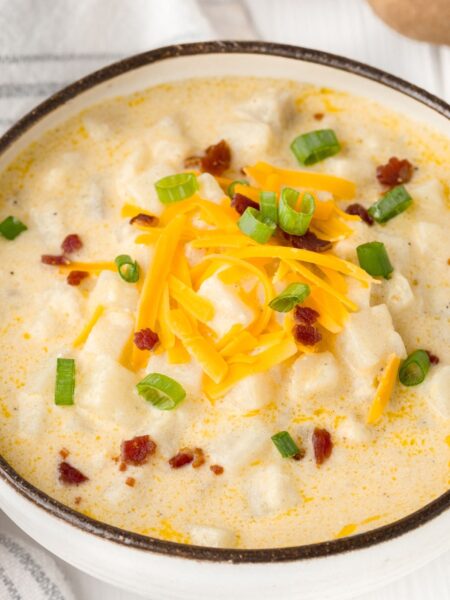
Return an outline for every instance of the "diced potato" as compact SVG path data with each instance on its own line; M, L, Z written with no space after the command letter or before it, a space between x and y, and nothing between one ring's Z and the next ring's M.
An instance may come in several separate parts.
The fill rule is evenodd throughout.
M428 255L431 253L435 259L446 253L446 246L442 242L442 237L445 233L442 227L438 224L425 221L420 221L414 224L414 231L411 238L415 247L421 255Z
M289 383L289 397L291 401L298 402L305 398L310 398L314 396L321 396L332 393L337 387L339 383L339 370L335 357L329 352L325 352L315 354L303 355L298 358L291 367Z
M97 142L104 142L108 141L111 137L112 133L111 128L107 121L98 114L88 114L83 116L83 125L91 139Z
M385 282L385 300L387 305L392 312L401 312L414 304L414 295L407 279L398 271L394 271L390 279Z
M445 197L443 187L440 181L436 179L432 179L417 185L408 184L408 189L414 200L414 205L424 216L428 216L432 213L436 213L440 214L445 208Z
M258 373L246 377L237 383L221 402L220 407L239 413L244 413L261 408L273 401L275 392L273 380L269 373Z
M215 311L214 317L208 322L208 326L215 331L220 338L227 333L234 324L242 324L245 329L254 319L254 312L236 295L234 286L224 284L216 275L205 280L200 287L198 291L199 295L209 300L213 304Z
M361 308L369 308L371 301L372 289L372 285L370 284L366 287L359 281L348 277L347 284L348 287L347 292L347 297L354 302Z
M281 465L279 466L274 464L259 469L247 480L247 494L251 512L255 517L260 517L279 514L300 505L300 499L295 487L294 481L283 469Z
M341 355L350 367L366 375L375 375L378 370L383 367L388 356L393 353L401 357L406 357L405 346L400 336L394 329L391 316L386 305L383 304L367 308L350 315L343 330L337 337L337 346Z
M386 231L382 231L376 233L376 239L384 244L391 262L395 270L407 274L411 266L411 249L407 239L393 234Z
M168 361L167 353L152 354L148 363L147 370L148 373L157 372L168 376L179 382L184 388L187 394L193 397L199 397L202 392L202 384L203 372L200 366L196 361L192 361L182 364L170 364Z
M57 199L48 198L44 206L30 207L29 213L33 229L39 233L49 249L48 253L54 252L56 253L60 252L60 245L62 241L67 233L67 228L65 220L62 215L60 203Z
M118 360L126 343L130 337L133 327L133 319L131 315L123 311L106 310L102 315L92 329L83 347L83 354L92 354L108 356L114 360Z
M289 92L281 93L268 90L263 94L258 94L253 96L245 102L238 105L235 109L235 113L238 117L263 122L278 132L283 129L294 114L295 110L293 98Z
M212 175L208 173L204 173L197 177L199 185L199 192L200 197L211 202L218 204L226 197L225 193Z
M179 124L171 117L164 117L149 129L145 133L145 138L154 161L162 162L172 166L173 168L178 169L183 166L184 159L188 157L193 151L192 143L183 133Z
M262 422L253 417L246 426L240 429L233 429L215 438L208 446L208 452L211 458L211 462L219 464L223 466L227 472L234 473L255 460L259 460L266 456L272 442L270 441L271 432Z
M236 542L236 537L234 532L228 529L201 525L195 525L191 527L190 532L191 543L194 545L204 546L216 548L230 548L235 546Z
M373 166L366 158L359 158L355 155L351 156L345 156L339 155L330 158L327 162L327 172L351 181L370 181L373 177Z
M176 171L170 166L164 163L158 163L139 173L131 172L129 168L125 168L118 182L118 194L126 201L131 202L143 208L156 216L161 215L165 207L159 200L155 187L155 182L164 177L175 173Z
M275 138L272 130L270 126L263 122L248 120L230 122L222 127L222 137L229 143L232 153L232 161L235 168L240 168L264 159L275 143Z
M444 419L450 419L450 365L441 365L433 368L429 375L429 380L426 386L427 390L426 397L431 407Z
M63 281L53 281L42 298L42 304L47 309L36 319L28 325L28 330L32 336L44 340L61 336L62 332L69 330L75 331L80 325L82 321L80 309L81 299L79 291L68 285Z
M47 408L45 398L42 394L22 392L18 396L19 427L18 432L20 436L29 437L37 436L45 432L47 417Z
M365 223L357 221L353 222L348 222L347 225L353 230L353 234L347 238L339 241L335 244L333 250L336 255L346 260L355 260L356 256L356 248L357 246L372 240L371 232Z
M139 295L135 286L123 281L117 273L105 270L101 272L97 278L95 286L91 292L89 298L89 306L90 310L94 310L96 306L101 305L108 307L133 311L136 309Z
M372 427L372 429L366 426L363 422L352 416L349 416L340 423L335 433L339 437L352 443L364 443L369 441L373 438L374 432Z

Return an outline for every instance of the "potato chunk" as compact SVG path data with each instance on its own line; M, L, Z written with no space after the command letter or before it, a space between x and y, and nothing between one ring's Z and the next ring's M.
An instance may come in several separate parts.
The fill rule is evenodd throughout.
M236 543L236 536L231 530L223 528L199 525L192 526L190 531L191 543L195 545L212 547L217 548L227 548L234 547Z
M291 401L295 402L305 398L333 393L339 383L339 371L336 359L330 352L323 352L323 353L304 355L300 356L294 363L291 368L289 386L289 397Z
M283 471L282 467L277 465L269 465L269 466L261 468L249 478L247 486L247 492L250 509L254 516L259 517L277 514L288 510L300 504L300 499L295 487L294 483L289 475Z

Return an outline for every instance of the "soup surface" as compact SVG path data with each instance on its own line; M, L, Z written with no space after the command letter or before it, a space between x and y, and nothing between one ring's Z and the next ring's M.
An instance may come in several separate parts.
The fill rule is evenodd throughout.
M95 519L154 537L199 545L252 548L298 545L342 537L393 522L438 497L449 488L450 434L449 140L366 99L292 82L255 79L198 79L162 86L93 107L35 141L0 176L1 329L0 452L22 476L52 497Z

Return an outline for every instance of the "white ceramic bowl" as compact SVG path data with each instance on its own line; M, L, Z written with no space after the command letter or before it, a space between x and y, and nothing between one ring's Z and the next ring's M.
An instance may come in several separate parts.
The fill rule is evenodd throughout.
M234 600L241 597L250 600L311 600L344 599L380 586L417 568L450 548L450 491L415 513L393 524L348 538L300 547L247 551L203 548L162 541L135 534L92 520L53 500L25 481L0 456L0 506L17 525L53 553L90 574L116 585L157 600ZM343 90L375 100L398 112L450 134L450 107L428 93L383 72L346 59L307 49L256 42L213 42L169 47L136 56L106 68L75 83L42 104L24 118L0 139L0 169L10 162L18 152L43 133L91 104L159 84L190 77L221 76L258 76L290 79Z

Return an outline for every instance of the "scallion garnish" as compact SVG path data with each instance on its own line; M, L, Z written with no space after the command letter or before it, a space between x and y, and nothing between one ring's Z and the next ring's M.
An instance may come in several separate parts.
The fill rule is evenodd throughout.
M115 262L117 266L120 277L125 281L129 283L136 283L139 279L140 274L138 262L133 261L129 255L120 255L115 258Z
M13 216L9 216L0 223L0 234L5 238L9 240L13 240L17 237L24 231L28 229L26 225L17 218Z
M186 393L183 387L175 380L163 374L157 373L151 373L136 385L138 392L144 399L152 404L157 408L161 410L173 410L186 397Z
M239 229L258 243L263 244L267 242L273 235L276 229L276 224L271 220L267 218L263 218L260 211L252 207L248 207L239 219L238 224Z
M290 283L282 293L277 296L269 303L269 307L278 312L288 312L294 308L297 305L303 302L310 295L310 288L307 284L301 283Z
M271 437L272 441L283 458L289 458L299 454L300 450L299 448L291 436L287 431L280 431Z
M56 375L55 392L54 401L56 405L74 405L75 376L75 360L66 358L57 358Z
M427 374L430 367L430 361L428 353L424 350L419 349L410 354L403 362L399 370L399 379L402 384L406 386L414 386L423 382Z
M394 270L384 245L382 242L375 241L360 245L356 248L359 264L367 273L373 276L380 276L387 279Z
M278 224L278 214L277 197L275 192L267 191L262 191L259 196L260 204L260 211L263 218L267 218L276 224Z
M283 188L278 207L278 222L281 229L287 233L294 235L304 235L308 229L315 209L315 202L313 196L308 193L304 193L302 199L299 212L295 208L299 196L299 192L291 188Z
M199 188L198 182L196 176L192 173L178 173L180 174L170 175L158 180L155 184L155 188L157 192L159 200L164 204L168 204L186 199L193 195Z
M231 198L233 198L235 187L236 185L241 184L239 185L249 186L249 185L248 181L241 179L243 180L235 180L228 186L227 191L227 195Z
M307 166L312 165L324 159L332 156L338 153L341 148L334 131L330 129L323 129L310 132L296 137L291 144L290 148L300 164Z
M376 202L368 209L368 213L379 223L384 223L406 210L413 202L412 198L404 186L400 185L388 191Z

